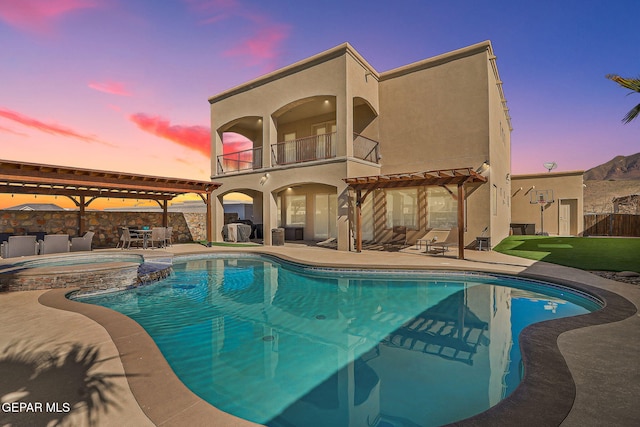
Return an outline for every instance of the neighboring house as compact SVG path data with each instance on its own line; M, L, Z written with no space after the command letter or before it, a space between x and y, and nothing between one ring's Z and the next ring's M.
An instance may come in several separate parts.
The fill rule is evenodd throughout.
M8 210L17 211L15 210L24 211L64 211L65 209L55 204L43 203L28 203L6 208L3 210Z
M626 195L628 196L617 197L613 198L614 213L621 214L631 214L640 215L640 194Z
M218 241L224 220L223 196L234 191L253 197L253 222L264 225L266 245L272 244L270 229L280 226L295 229L286 237L320 241L335 237L339 250L353 250L355 196L343 179L374 176L378 182L414 172L443 170L443 176L457 169L481 170L488 182L465 185L464 242L468 245L484 232L496 243L509 234L510 216L510 140L511 124L491 43L487 41L382 73L377 72L350 44L344 44L214 96L210 98L212 139L212 179L224 185L213 192L212 223ZM365 241L385 242L395 239L394 230L405 229L404 239L410 244L433 228L449 228L458 224L457 207L459 202L455 186L423 186L382 188L371 192L362 205L362 236ZM231 153L227 147L234 142L235 132L251 140L252 148Z
M512 214L513 232L517 234L531 234L543 232L552 235L581 235L584 229L583 210L583 171L574 171L570 172L550 172L537 174L515 175L511 177L512 201ZM539 203L541 195L543 198L545 203ZM522 230L529 230L529 233L523 233Z

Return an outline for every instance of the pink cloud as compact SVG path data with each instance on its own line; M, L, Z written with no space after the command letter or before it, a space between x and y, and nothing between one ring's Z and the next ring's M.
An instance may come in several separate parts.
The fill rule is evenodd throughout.
M286 39L289 32L289 27L282 25L270 25L260 29L250 38L244 40L234 47L223 53L228 56L240 56L245 58L245 65L252 66L263 64L267 67L272 67L274 62L279 56L279 51L282 41Z
M149 116L143 113L139 113L129 116L129 119L141 129L152 134L162 138L167 139L185 147L198 151L206 156L210 156L210 129L203 126L191 126L171 125L169 121L158 116Z
M229 18L239 10L237 0L184 0L190 9L197 13L201 17L200 24L209 24L218 22Z
M232 132L225 132L223 135L223 153L227 154L247 150L252 148L253 144L252 141L240 134Z
M24 133L18 132L12 129L6 127L0 126L0 131L13 134L15 135L24 136L28 136L28 135Z
M248 30L242 30L248 33L253 32L253 36L242 40L223 53L230 57L239 57L245 66L253 66L262 65L267 72L274 67L274 63L280 54L279 50L282 43L289 35L289 26L272 22L268 15L261 14L254 9L241 6L237 0L184 0L188 7L198 15L202 24L210 24L237 17L246 22L242 26L247 26Z
M18 123L24 126L44 132L49 134L74 138L87 142L95 142L104 143L93 136L85 135L74 130L57 124L45 123L37 119L26 116L14 111L0 108L0 116Z
M124 83L111 81L101 82L92 82L88 83L88 87L95 90L106 93L115 95L124 96L131 96L131 93L125 88Z
M1 20L14 27L36 33L46 34L50 33L54 22L63 16L75 11L82 9L94 8L98 6L97 0L0 0L0 20Z

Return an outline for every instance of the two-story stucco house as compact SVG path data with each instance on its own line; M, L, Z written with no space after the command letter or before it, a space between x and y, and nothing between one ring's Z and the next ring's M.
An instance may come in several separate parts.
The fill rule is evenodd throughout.
M364 241L384 242L396 238L394 231L403 230L405 242L412 243L433 228L449 228L459 225L466 246L483 233L495 242L508 235L510 220L510 140L511 124L491 43L487 41L382 73L376 70L349 44L341 45L211 97L212 159L212 180L224 184L213 193L212 225L217 241L222 239L220 232L224 224L222 196L235 191L253 197L253 223L263 224L265 245L272 244L271 228L285 227L287 239L322 240L336 238L338 250L353 250L357 222L360 235ZM414 181L402 179L414 172L438 171L427 176L481 175L485 181L470 179L456 182L464 187L462 194L445 179ZM394 186L373 184L358 202L359 219L356 215L355 191L344 181L356 177L373 177L372 182L398 181ZM231 153L225 147L236 133L251 140L252 148Z

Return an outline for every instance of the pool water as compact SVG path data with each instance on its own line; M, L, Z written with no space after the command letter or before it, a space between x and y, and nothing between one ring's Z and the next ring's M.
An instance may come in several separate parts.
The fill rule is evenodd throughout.
M257 256L226 255L174 262L174 274L165 280L138 289L85 298L80 301L107 306L136 320L151 335L179 378L196 394L220 409L246 419L271 426L438 426L483 412L511 393L523 376L517 339L521 329L534 322L591 312L601 307L596 301L561 288L508 277L459 273L436 274L315 269Z

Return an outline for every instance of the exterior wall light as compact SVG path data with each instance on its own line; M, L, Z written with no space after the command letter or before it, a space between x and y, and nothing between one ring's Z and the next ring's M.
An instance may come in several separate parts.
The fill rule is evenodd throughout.
M476 171L478 173L482 175L486 173L490 168L490 165L488 160L485 160L482 164Z

